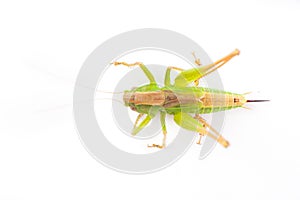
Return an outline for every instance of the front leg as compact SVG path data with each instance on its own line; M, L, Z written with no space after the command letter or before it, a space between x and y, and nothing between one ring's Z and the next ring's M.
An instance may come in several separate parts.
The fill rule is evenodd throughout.
M136 120L134 126L132 133L132 135L135 135L141 131L144 127L148 125L151 120L158 113L158 108L160 107L155 107L153 106L150 113L150 110L149 112L140 124L138 124L138 121L142 118L144 114L141 113L138 115Z
M140 132L151 120L152 119L150 115L147 115L143 121L138 125L137 124L140 119L142 116L141 114L137 117L136 122L132 131L132 135L134 136Z
M115 66L119 65L123 65L129 67L135 66L139 66L143 71L147 77L149 79L150 83L158 85L157 84L155 80L153 75L143 63L139 62L131 63L131 64L124 62L113 62L112 64L116 65Z

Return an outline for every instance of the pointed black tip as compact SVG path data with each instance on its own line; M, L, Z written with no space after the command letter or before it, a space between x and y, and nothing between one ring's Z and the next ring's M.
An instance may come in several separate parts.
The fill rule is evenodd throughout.
M271 100L248 100L245 102L266 102Z

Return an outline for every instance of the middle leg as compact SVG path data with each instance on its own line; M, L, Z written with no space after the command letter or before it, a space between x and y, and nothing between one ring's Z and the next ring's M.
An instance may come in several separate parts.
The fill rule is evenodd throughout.
M165 120L166 116L166 113L165 112L161 112L160 115L160 119L162 128L163 136L162 144L160 145L156 144L148 145L148 147L154 147L159 148L161 149L166 147L166 137L167 133Z
M171 70L183 71L183 69L181 68L176 67L172 66L169 66L166 71L165 75L164 84L166 86L171 86L170 74Z

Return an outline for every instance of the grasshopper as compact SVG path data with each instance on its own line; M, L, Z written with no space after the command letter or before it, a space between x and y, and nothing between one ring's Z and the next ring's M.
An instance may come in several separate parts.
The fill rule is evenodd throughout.
M243 94L239 94L210 88L198 87L200 79L215 71L241 52L237 48L233 52L213 63L205 66L201 66L200 60L193 54L197 68L193 68L185 70L177 67L171 66L168 67L165 74L164 86L160 87L155 80L152 74L143 63L139 62L130 64L125 62L113 62L114 66L121 65L129 67L137 66L140 67L149 80L149 84L144 85L133 89L124 91L123 100L126 106L139 113L136 120L133 128L132 135L137 135L159 112L163 136L162 144L156 144L148 145L148 147L165 148L166 146L167 129L165 120L166 114L173 115L176 124L185 129L199 133L199 139L196 143L200 144L202 136L208 136L214 139L224 147L228 147L229 143L225 138L206 122L206 120L199 115L203 114L222 111L240 107L243 107L246 102L258 102L266 100L246 100ZM172 85L170 75L171 70L181 71L176 77ZM193 82L195 86L190 86ZM139 122L144 117L140 124Z

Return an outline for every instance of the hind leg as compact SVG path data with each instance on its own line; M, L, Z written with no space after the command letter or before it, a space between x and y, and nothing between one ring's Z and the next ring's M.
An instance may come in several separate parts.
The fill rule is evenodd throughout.
M181 127L192 131L197 132L203 136L203 135L207 135L212 138L214 139L223 146L226 147L228 147L229 146L229 142L223 138L220 134L207 123L205 121L203 118L199 117L196 119L186 113L178 113L174 115L174 121ZM209 128L209 132L207 129L205 128Z
M229 145L229 142L224 138L223 137L223 136L210 125L206 122L206 120L202 118L199 114L197 114L195 115L195 119L196 119L204 125L204 127L210 128L208 129L213 133L208 133L209 136L214 139L223 146L226 147L230 146Z

